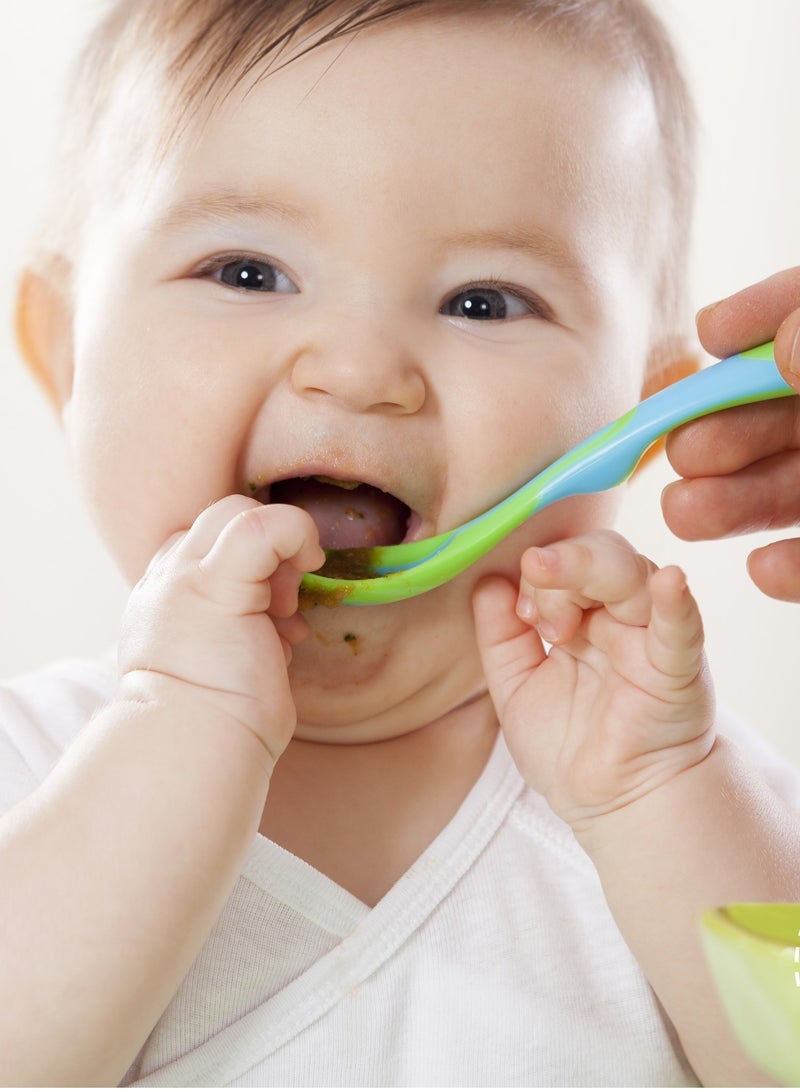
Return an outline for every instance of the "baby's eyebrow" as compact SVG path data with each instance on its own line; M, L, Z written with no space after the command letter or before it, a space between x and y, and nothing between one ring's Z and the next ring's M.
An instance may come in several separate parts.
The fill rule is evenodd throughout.
M307 212L284 201L260 193L239 193L232 191L210 191L187 195L157 215L148 229L157 233L181 233L215 224L223 224L233 218L248 217L267 217L304 225L308 225L312 219Z
M447 237L446 246L467 249L508 249L522 251L541 259L556 268L571 280L584 287L590 285L593 280L590 269L564 240L541 228L521 225L509 228L474 230Z

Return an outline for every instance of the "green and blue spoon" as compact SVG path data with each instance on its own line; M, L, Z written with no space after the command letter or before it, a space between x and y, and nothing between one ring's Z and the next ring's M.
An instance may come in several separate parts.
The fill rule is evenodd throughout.
M431 538L397 545L327 551L327 561L320 571L303 577L300 607L385 604L416 596L442 585L472 565L530 517L552 503L573 496L601 492L620 484L630 476L645 452L658 439L684 423L725 408L795 394L783 380L774 361L774 350L771 342L720 361L659 391L564 454L501 502L465 524Z

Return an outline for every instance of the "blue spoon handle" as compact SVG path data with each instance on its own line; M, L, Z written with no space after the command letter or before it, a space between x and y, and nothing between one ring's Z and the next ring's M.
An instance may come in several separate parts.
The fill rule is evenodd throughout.
M597 492L614 487L629 477L645 452L655 441L682 424L721 409L795 394L782 378L773 359L773 343L736 355L691 375L656 393L564 455L517 492L521 499L528 489L537 511L543 500L547 503L578 494Z

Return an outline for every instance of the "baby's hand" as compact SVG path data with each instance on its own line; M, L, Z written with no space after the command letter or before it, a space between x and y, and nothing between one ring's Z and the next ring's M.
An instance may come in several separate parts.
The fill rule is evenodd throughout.
M474 593L477 633L490 690L510 749L526 782L545 796L555 811L580 835L604 815L630 804L705 758L713 743L714 698L704 658L702 622L682 573L675 567L659 570L614 532L597 532L540 549L529 549L523 556L519 598L509 582L497 576L482 582ZM541 639L553 644L548 654Z
M188 531L175 534L155 556L141 581L134 588L125 613L119 650L121 698L168 703L184 716L191 716L198 705L255 733L275 763L294 731L296 716L286 670L292 647L307 635L307 625L297 612L298 587L303 573L317 568L325 561L312 519L300 509L283 505L264 505L243 496L227 496L202 512Z

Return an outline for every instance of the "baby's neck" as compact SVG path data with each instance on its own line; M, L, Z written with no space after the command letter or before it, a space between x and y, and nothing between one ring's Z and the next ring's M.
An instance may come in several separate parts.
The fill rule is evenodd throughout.
M333 745L293 740L276 766L260 829L261 833L318 869L370 907L376 904L406 871L454 816L485 766L498 733L496 717L488 695L483 693L431 724L393 739L365 744Z

